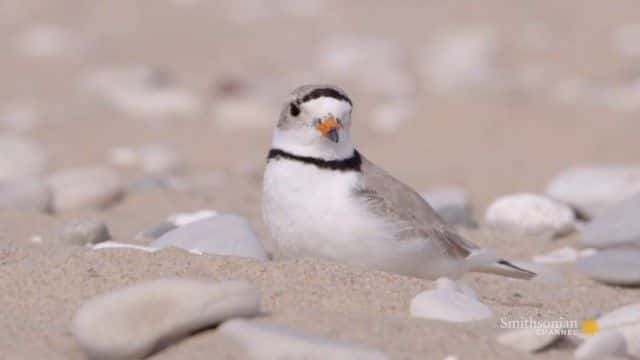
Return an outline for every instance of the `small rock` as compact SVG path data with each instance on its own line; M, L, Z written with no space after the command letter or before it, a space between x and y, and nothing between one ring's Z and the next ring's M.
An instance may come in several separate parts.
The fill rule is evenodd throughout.
M580 229L582 245L595 248L605 248L626 245L635 245L640 246L640 211L640 193L639 193L603 211L600 215Z
M454 281L444 278L439 278L436 283L436 289L424 291L413 298L410 305L410 316L454 322L464 322L480 320L492 317L492 311L485 305L480 302L473 296L461 288Z
M64 243L75 245L80 245L95 244L110 240L111 238L108 228L104 222L96 219L79 219L68 222L63 229L60 238Z
M214 217L219 214L215 211L207 209L189 213L179 213L169 216L168 221L172 223L178 227L186 225L190 223L205 219Z
M555 177L547 187L546 194L555 199L571 205L583 215L588 218L593 218L600 214L606 209L619 202L635 194L640 192L640 167L636 166L612 165L596 165L572 168L563 172Z
M95 166L93 167L71 168L54 173L49 176L48 182L52 189L53 193L53 210L56 212L78 209L89 208L102 208L110 205L121 198L123 194L123 187L118 174L114 169L102 166Z
M580 258L577 263L578 269L594 280L600 281L608 284L619 285L640 285L640 249L630 248L618 248L599 251L593 255Z
M540 351L550 346L561 338L562 335L550 333L539 333L536 329L527 328L523 329L520 329L500 334L497 338L498 343L502 344L523 352L531 352L531 353Z
M262 244L253 232L247 220L239 216L231 214L222 214L189 223L165 234L149 245L156 248L175 247L191 250L198 250L208 254L248 257L265 260L267 256Z
M0 184L0 209L9 210L30 211L45 212L50 211L51 207L52 195L49 187L42 179L26 178L28 179L16 180L10 183Z
M150 146L142 147L139 151L144 171L150 174L159 175L172 174L180 172L185 169L185 163L174 151L165 147L157 145L152 145Z
M422 60L423 64L422 71L425 81L434 92L445 94L472 88L480 89L490 87L495 81L497 70L496 62L498 46L497 41L491 33L477 30L466 30L447 35L437 40L425 53Z
M168 232L173 230L177 228L176 224L166 221L165 221L144 230L137 235L136 234L136 238L140 240L155 240L159 238Z
M596 360L605 359L612 356L624 356L625 352L625 339L619 331L614 329L600 332L588 338L578 347L574 353L575 360Z
M388 359L388 355L376 350L299 332L280 326L244 320L235 319L226 322L219 327L218 332L240 344L250 359L294 359L319 360L323 359L344 360L356 359L361 360L379 360Z
M533 261L539 263L565 263L574 262L579 258L579 253L576 249L566 246L568 247L563 247L542 255L537 255L533 257Z
M19 137L5 135L0 137L0 183L7 182L40 175L44 173L47 167L47 161L45 152L41 147L34 143Z
M422 194L423 197L433 208L448 224L456 226L475 227L476 225L473 219L471 202L467 194L464 190L456 188L440 188Z
M189 279L163 279L142 283L99 296L84 304L77 312L73 321L72 332L80 346L90 359L134 359L143 358L151 352L187 336L197 330L218 324L233 317L254 316L259 312L259 297L257 289L246 281L229 281L214 283Z
M571 209L560 203L542 196L525 193L509 195L496 199L486 210L485 221L488 226L496 230L518 235L548 238L564 235L574 230L575 226L575 215Z

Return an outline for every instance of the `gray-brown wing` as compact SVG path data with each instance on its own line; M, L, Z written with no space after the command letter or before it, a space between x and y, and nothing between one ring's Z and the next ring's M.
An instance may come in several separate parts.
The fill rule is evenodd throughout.
M445 223L441 218L422 197L408 186L393 177L363 157L361 169L363 174L363 182L357 190L357 196L363 197L372 211L385 218L405 224L405 228L399 232L398 237L404 239L423 237L438 241L442 246L443 251L454 257L466 258L477 246L458 235L455 230Z

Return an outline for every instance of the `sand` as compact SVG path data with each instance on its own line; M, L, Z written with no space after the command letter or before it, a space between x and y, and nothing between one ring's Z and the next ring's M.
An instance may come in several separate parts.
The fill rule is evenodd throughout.
M486 27L507 40L500 56L500 67L512 69L532 62L545 66L545 87L550 80L579 78L603 87L631 73L630 61L615 54L611 44L612 34L620 24L639 21L633 0L610 4L576 1L545 1L526 4L492 0L476 4L428 2L351 2L323 1L322 13L310 17L289 15L281 9L263 19L235 19L229 5L193 1L120 2L42 1L9 1L0 13L0 43L14 45L18 36L35 24L59 24L89 39L88 49L60 57L32 58L11 50L0 55L0 99L4 102L31 100L41 114L33 129L19 133L41 144L49 155L49 170L105 163L110 148L158 143L174 148L188 163L187 175L216 173L221 180L201 183L188 191L150 190L131 194L108 209L51 215L0 211L0 354L6 359L79 359L83 356L70 334L70 322L79 305L94 296L139 281L177 275L216 280L240 278L255 282L262 292L264 314L260 320L381 349L395 359L441 359L454 354L458 359L569 358L572 350L566 344L537 355L520 354L494 342L501 321L525 318L581 320L640 299L638 289L606 286L587 279L570 264L556 267L566 280L559 284L518 281L487 275L467 275L463 279L495 313L492 319L466 325L409 318L409 303L416 294L433 286L432 281L349 267L311 259L265 262L230 257L198 256L174 249L150 253L119 249L95 251L61 244L55 239L66 220L91 214L104 218L116 241L140 243L135 234L175 213L205 209L237 213L247 217L260 237L271 247L260 213L261 178L277 108L254 125L233 130L218 126L205 110L181 117L139 119L119 111L89 95L79 84L86 73L102 65L149 64L165 67L181 86L209 102L219 81L233 75L250 84L255 79L270 79L279 98L302 81L327 79L303 75L313 61L315 45L333 33L380 36L400 44L410 54L417 54L431 37L452 29ZM377 100L349 79L339 84L354 95L354 140L363 154L418 190L449 184L466 188L473 199L477 219L481 221L485 207L499 195L522 191L541 192L555 173L580 163L630 163L639 160L637 111L626 111L585 101L566 103L543 100L544 89L525 94L505 90L453 95L434 95L419 87L415 114L392 133L379 133L370 128L368 118ZM153 355L153 359L243 359L242 350L212 329L199 333ZM576 244L577 235L555 240L494 237L483 229L463 231L474 243L492 247L509 259L524 260L547 251ZM550 33L548 50L521 49L518 36L530 25L542 24ZM127 182L142 177L138 171L121 170Z

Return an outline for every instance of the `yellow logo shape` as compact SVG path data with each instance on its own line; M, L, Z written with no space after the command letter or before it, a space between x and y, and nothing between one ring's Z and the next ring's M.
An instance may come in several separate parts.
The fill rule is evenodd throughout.
M583 333L590 336L595 334L598 330L598 324L596 320L592 319L587 319L582 322L581 329Z

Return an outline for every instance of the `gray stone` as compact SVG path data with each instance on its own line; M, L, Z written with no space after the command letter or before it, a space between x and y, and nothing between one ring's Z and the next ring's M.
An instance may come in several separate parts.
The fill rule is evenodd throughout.
M88 218L86 219L79 219L73 220L65 224L60 235L60 239L65 243L75 245L82 245L95 244L110 240L111 236L108 228L105 223L96 219Z
M90 359L139 359L162 347L179 340L197 330L216 325L230 318L256 315L259 311L259 294L255 287L244 281L228 281L217 283L188 279L173 278L145 282L99 296L85 303L77 312L73 321L72 332L79 345Z
M139 151L140 157L144 171L151 174L160 175L178 173L182 171L186 167L184 161L180 158L176 152L168 148L156 145L149 145L151 146L142 147Z
M592 221L588 223L579 230L582 236L581 242L585 247L604 248L625 245L640 245L640 193L639 193L611 207L604 211Z
M471 203L467 194L464 190L455 188L440 188L422 194L423 197L433 208L448 224L456 226L474 227L477 225L473 219Z
M47 167L47 159L44 150L38 145L32 142L19 137L5 135L0 137L0 183L11 182L21 179L37 176L43 174Z
M492 314L491 310L485 305L478 301L474 295L450 279L445 278L441 278L437 280L435 289L424 291L413 298L410 305L410 316L423 318L441 320L451 322L464 322L480 320L490 318Z
M56 212L79 209L92 208L102 208L110 205L121 198L123 194L123 187L119 175L114 169L103 166L72 168L56 172L49 176L48 183L51 187L53 192L53 210Z
M523 193L500 197L491 204L486 211L485 222L491 229L501 232L522 236L538 237L547 239L567 234L575 229L575 214L569 207L556 201L534 194Z
M594 165L572 168L567 170L555 177L547 187L546 194L555 199L571 205L585 217L592 218L600 214L607 208L635 194L640 192L640 166L610 165Z
M370 348L333 340L292 330L281 326L237 319L226 322L219 327L218 332L223 335L232 339L241 345L248 358L257 360L262 359L282 360L291 359L322 360L326 359L339 360L379 360L388 359L387 355L379 351Z
M41 179L27 178L26 179L16 180L10 183L0 184L0 209L9 210L46 212L50 210L51 206L52 196L49 186Z
M265 260L267 257L262 244L253 232L247 220L239 216L231 214L222 214L189 223L165 234L149 245L156 248L175 247L191 250L198 250L204 253L222 255L249 257Z
M577 263L578 269L591 278L595 280L614 285L640 285L640 249L630 248L618 248L599 251L593 255L580 258Z

